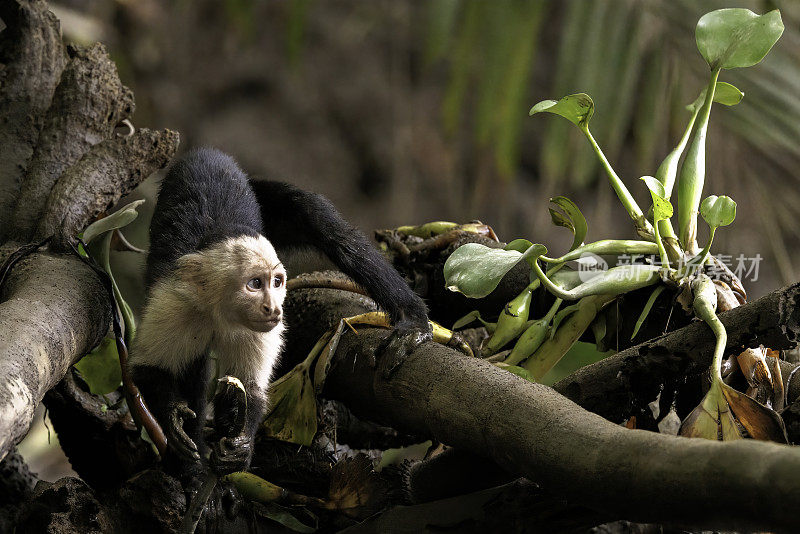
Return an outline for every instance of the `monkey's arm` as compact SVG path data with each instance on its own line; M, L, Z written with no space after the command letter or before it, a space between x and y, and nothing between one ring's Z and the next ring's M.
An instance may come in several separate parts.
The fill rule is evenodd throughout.
M198 384L200 361L185 372L185 376L179 377L168 370L160 367L148 365L137 365L131 367L132 376L142 395L148 401L148 407L165 432L168 442L168 456L178 455L169 459L167 463L184 464L188 461L198 462L201 457L201 450L204 446L202 439L202 428L205 412L204 388Z
M420 329L426 332L430 330L427 318L427 309L421 298L413 292L400 275L371 244L364 234L347 222L328 199L321 195L305 191L285 183L270 181L251 181L252 185L261 208L265 235L279 251L303 247L314 247L324 254L339 268L367 291L381 308L388 313L393 323L400 330Z

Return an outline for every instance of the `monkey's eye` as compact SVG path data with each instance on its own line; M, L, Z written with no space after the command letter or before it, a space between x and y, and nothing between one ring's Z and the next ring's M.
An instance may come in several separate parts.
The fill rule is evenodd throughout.
M279 274L274 276L273 280L273 284L274 288L279 288L283 285L284 281L284 279L283 275Z
M247 288L253 290L260 290L262 287L262 280L259 278L253 278L247 282Z

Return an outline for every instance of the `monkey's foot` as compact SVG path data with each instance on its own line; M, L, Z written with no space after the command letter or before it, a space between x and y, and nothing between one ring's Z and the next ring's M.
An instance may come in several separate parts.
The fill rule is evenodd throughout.
M212 500L219 503L218 507L224 512L228 519L233 520L238 515L241 505L244 500L236 488L235 484L225 477L221 477L218 482L212 494Z
M210 457L210 464L212 469L217 475L221 477L230 473L246 470L249 466L253 450L253 441L244 435L231 438L224 437L212 444L212 451Z
M402 329L398 328L393 331L391 335L382 342L376 351L376 362L379 355L385 360L383 371L384 378L389 378L419 346L433 339L433 335L430 330L425 330L416 328L408 329Z
M189 408L187 404L183 402L173 404L170 408L169 417L169 422L164 430L167 436L168 444L177 454L185 458L190 458L196 461L200 461L200 455L196 444L183 429L184 420L197 418L195 412Z

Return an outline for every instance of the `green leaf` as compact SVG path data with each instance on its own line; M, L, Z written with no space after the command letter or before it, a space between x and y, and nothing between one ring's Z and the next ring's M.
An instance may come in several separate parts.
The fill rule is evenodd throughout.
M532 374L526 369L515 365L511 365L504 362L495 362L494 365L511 373L531 382L536 382Z
M659 295L663 292L666 287L665 285L660 285L655 288L651 294L635 324L633 332L630 339L632 340L635 338L644 322L649 314Z
M125 227L138 217L137 208L146 201L142 199L132 202L110 215L96 221L87 227L84 232L82 238L84 242L88 245L98 237L107 232Z
M555 316L552 323L552 327L550 331L550 340L555 336L555 334L563 320L575 313L580 309L580 300L578 303L567 306L559 311Z
M533 245L524 254L517 251L491 248L477 243L468 243L455 250L447 260L444 266L444 274L447 288L453 291L458 291L471 298L482 298L492 292L497 286L502 278L519 262L532 256L537 257L546 253L547 249L542 245Z
M456 321L452 326L451 330L456 330L462 328L478 319L480 316L480 312L477 310L473 310Z
M310 446L317 431L317 410L315 394L309 371L310 362L306 361L299 364L285 375L270 385L269 390L270 407L263 423L267 436L301 445Z
M543 260L552 263L559 263L567 261L577 260L588 255L597 256L626 254L631 255L653 254L658 252L657 244L650 241L607 239L587 244L574 249L558 258L543 258Z
M727 196L720 196L712 195L703 200L700 207L700 214L710 227L715 228L729 225L734 221L736 214L736 202Z
M302 534L311 534L317 531L316 527L307 525L303 523L292 514L297 513L297 508L290 508L281 506L273 502L263 503L257 511L258 515L265 517L274 521L295 532Z
M669 200L665 199L665 188L661 181L651 176L643 176L639 179L643 180L650 191L653 203L653 216L654 224L662 220L669 219L673 214L673 207Z
M534 322L522 333L511 352L503 363L510 365L515 366L527 358L535 352L544 341L546 337L550 320L548 317Z
M713 11L700 18L696 27L696 42L700 52L712 70L739 68L755 65L761 61L780 37L784 29L779 11L775 10L760 16L747 9L739 8L730 8Z
M584 93L578 93L561 98L559 101L551 100L545 100L540 102L533 106L529 112L531 116L538 113L545 112L556 114L562 116L578 126L587 126L594 112L594 105L590 96Z
M136 210L145 200L138 200L128 204L114 213L91 224L83 233L82 239L87 245L87 252L108 274L112 284L114 296L123 318L125 329L124 335L126 343L130 345L135 333L135 318L129 306L124 299L117 285L110 267L110 255L111 239L113 231L124 227L132 222L138 215Z
M506 304L498 319L495 330L492 335L484 344L482 348L482 356L485 357L494 354L500 350L508 343L522 334L526 327L529 316L532 297L532 293L531 289L526 287L519 295Z
M558 196L550 199L550 202L562 209L564 213L549 208L552 220L554 224L568 228L572 231L574 236L573 243L569 250L573 250L583 244L586 235L588 231L588 225L586 220L582 213L575 203L566 197L562 196Z
M643 176L639 178L645 183L650 193L665 198L665 190L663 184L659 180L654 177L650 176Z
M744 98L744 93L736 87L731 84L724 82L717 82L714 93L713 102L722 104L728 106L733 106L738 104ZM706 96L707 87L704 87L697 99L693 103L686 106L687 110L693 113L701 108Z
M525 254L534 244L525 239L517 239L508 243L504 248L504 250L515 251ZM528 263L532 266L532 262L536 262L536 256L528 255L524 257Z
M526 239L515 239L507 244L504 248L504 250L508 250L515 251L522 253L526 252L534 244Z
M92 394L103 395L115 391L121 383L121 370L115 340L107 336L97 347L75 364L82 377L89 387Z
M679 435L686 437L703 438L712 440L729 441L742 439L741 433L736 425L729 406L724 396L720 382L713 380L710 388L699 405L684 419L679 430Z
M578 300L588 296L599 295L614 296L654 284L660 279L659 274L660 267L652 265L631 264L617 266L596 274L578 286L570 290L563 290L549 279L537 264L534 269L537 276L550 293L564 300Z

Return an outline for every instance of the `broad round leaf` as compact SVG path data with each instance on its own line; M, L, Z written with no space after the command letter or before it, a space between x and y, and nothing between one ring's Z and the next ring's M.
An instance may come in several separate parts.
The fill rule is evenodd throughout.
M760 62L780 37L784 29L779 11L775 10L760 16L747 9L741 8L730 8L713 11L703 16L698 22L696 29L696 42L700 52L712 70L719 68L728 69L752 66Z
M559 101L551 100L545 100L538 103L531 108L529 115L545 112L557 114L567 119L577 125L587 125L593 114L594 109L594 105L590 96L584 93L579 93L563 97Z
M736 87L731 84L724 82L717 82L715 89L713 102L722 104L728 106L733 106L738 104L744 98L744 93ZM693 103L686 106L686 109L693 112L702 107L706 94L707 88L704 87L697 99Z
M729 225L734 221L736 214L736 202L727 196L720 196L712 195L703 200L700 207L700 214L710 227L715 228Z
M524 254L517 251L491 248L477 243L468 243L455 250L447 260L444 266L444 274L447 288L453 291L458 291L471 298L483 298L496 288L500 281L516 264L530 256L538 257L546 253L547 249L542 245L533 245Z
M115 341L112 337L106 337L98 346L75 364L75 368L80 372L82 377L89 387L91 393L97 395L104 395L116 390L122 382L121 369Z
M507 244L503 249L509 251L516 251L522 253L526 252L534 244L529 241L525 239L515 239Z

